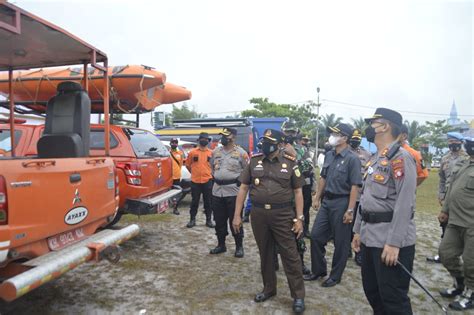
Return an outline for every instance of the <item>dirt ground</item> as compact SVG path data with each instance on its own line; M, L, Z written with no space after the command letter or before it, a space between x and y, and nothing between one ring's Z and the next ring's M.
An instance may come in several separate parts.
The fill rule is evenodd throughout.
M125 225L136 221L141 227L140 235L122 245L122 258L116 266L106 262L85 264L54 281L9 304L0 303L0 313L5 314L39 313L44 314L79 313L98 314L116 313L139 314L173 313L182 314L290 314L292 301L283 270L278 271L278 295L267 302L256 304L253 300L254 294L262 289L258 252L249 224L244 224L246 236L244 242L245 256L242 260L233 257L235 246L232 238L227 242L228 252L220 255L210 255L208 251L216 245L214 230L204 226L204 213L199 211L197 226L191 229L185 227L189 217L189 196L180 207L181 215L166 214L142 217L126 216L120 224ZM360 271L352 259L348 263L341 283L334 288L322 288L319 281L306 283L306 314L370 314L372 310L368 307L361 285ZM438 289L450 285L450 277L441 265L427 263L425 257L434 253L438 247L440 231L434 217L418 213L417 218L418 234L414 274L445 304L449 303L438 295ZM438 308L422 290L412 282L410 294L415 314L441 314ZM309 267L309 249L304 258ZM312 212L312 221L316 212ZM328 245L330 254L332 245Z

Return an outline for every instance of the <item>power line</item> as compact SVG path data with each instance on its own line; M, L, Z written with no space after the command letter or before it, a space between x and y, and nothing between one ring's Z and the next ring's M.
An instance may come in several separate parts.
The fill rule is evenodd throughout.
M378 107L364 105L356 104L345 102L333 100L325 99L321 100L327 102L341 104L355 107L371 109L375 109ZM399 112L412 114L423 115L427 115L444 117L448 116L446 114L436 113L422 112L403 110L398 110ZM474 117L474 115L459 115L457 116L464 117Z

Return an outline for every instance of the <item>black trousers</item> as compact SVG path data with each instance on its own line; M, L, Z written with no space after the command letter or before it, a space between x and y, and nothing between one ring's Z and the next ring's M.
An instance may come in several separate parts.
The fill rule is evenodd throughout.
M211 201L212 191L212 181L208 181L208 182L200 184L191 182L191 191L192 199L191 203L190 212L191 219L195 219L198 209L201 193L203 196L204 208L206 216L206 219L211 219L212 217Z
M243 238L243 228L240 229L239 233L235 234L232 226L232 222L234 217L236 200L236 196L223 197L219 197L212 195L212 211L214 215L216 235L217 235L219 242L225 239L228 234L228 226L236 241L236 242L236 245L241 245L241 238ZM237 244L239 241L240 244Z
M391 267L386 266L381 259L383 248L367 247L361 244L362 265L361 270L363 286L365 294L373 310L375 315L382 314L413 314L410 301L408 295L410 279L409 275L398 265ZM406 247L400 249L399 256L399 261L412 273L413 265L415 250L415 245Z
M312 204L312 190L311 192L312 185L304 185L302 189L303 194L303 198L304 204L303 204L304 224L304 232L308 232L309 231L310 213L310 208Z
M318 275L327 274L327 262L325 256L327 242L333 238L335 248L332 261L332 267L330 277L336 281L340 280L345 269L350 249L351 229L351 224L343 224L343 216L347 209L349 201L349 197L343 197L330 200L324 198L313 225L311 233L311 257L312 273Z

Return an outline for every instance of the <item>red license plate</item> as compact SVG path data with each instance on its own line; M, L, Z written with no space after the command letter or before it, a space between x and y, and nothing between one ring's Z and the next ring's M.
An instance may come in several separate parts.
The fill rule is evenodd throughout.
M82 228L77 229L59 234L52 237L48 238L48 245L51 250L58 250L63 248L66 246L76 242L86 237L84 233Z
M157 213L162 213L166 211L169 207L169 201L167 200L162 202L157 205Z

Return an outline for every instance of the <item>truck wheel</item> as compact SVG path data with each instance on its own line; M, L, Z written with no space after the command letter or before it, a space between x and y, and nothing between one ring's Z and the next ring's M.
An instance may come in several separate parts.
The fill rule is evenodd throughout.
M107 228L109 228L113 226L120 221L121 218L123 213L119 210L114 218L106 227Z

